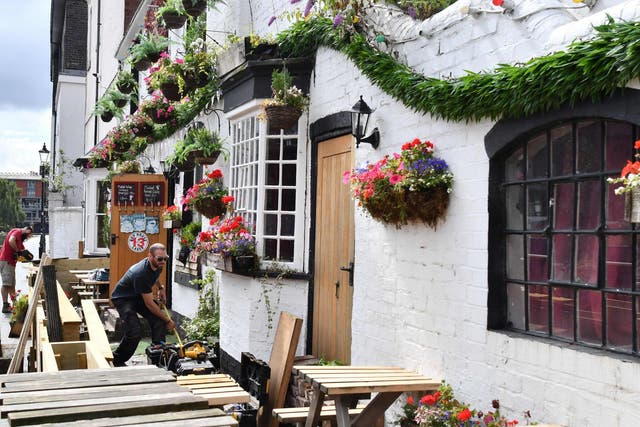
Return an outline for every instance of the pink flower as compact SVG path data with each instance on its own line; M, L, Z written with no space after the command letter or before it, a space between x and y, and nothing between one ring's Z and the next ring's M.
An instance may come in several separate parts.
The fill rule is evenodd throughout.
M397 174L394 174L389 177L389 182L393 185L395 185L402 181L403 177L401 175Z

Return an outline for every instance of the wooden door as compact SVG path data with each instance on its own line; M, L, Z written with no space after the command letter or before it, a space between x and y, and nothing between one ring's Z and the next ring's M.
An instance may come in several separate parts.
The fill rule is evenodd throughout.
M161 215L167 204L167 183L162 175L147 174L143 175L133 174L114 175L112 182L111 213L110 279L109 296L119 280L129 267L147 256L149 246L155 243L167 244L167 232L162 227ZM160 278L166 285L170 284L165 279Z
M351 323L353 290L351 273L340 269L353 267L354 253L354 202L350 195L349 186L342 182L343 173L353 167L352 154L353 140L351 134L321 142L318 146L318 162L316 202L316 228L314 290L313 353L328 360L338 360L344 363L350 363L351 345Z

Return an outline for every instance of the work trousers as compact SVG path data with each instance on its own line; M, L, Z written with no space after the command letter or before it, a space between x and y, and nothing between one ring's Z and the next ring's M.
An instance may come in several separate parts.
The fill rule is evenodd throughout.
M123 336L118 348L113 353L114 357L113 362L114 366L124 366L126 362L133 356L142 337L142 333L140 321L138 313L148 321L151 332L152 344L159 344L165 342L166 336L166 329L165 322L160 318L153 314L146 306L141 298L118 298L112 300L119 314L122 326Z

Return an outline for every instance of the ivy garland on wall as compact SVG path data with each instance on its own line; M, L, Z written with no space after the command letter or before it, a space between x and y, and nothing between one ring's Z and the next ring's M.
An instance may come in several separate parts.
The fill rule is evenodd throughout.
M337 31L329 18L315 17L305 21L300 21L277 36L281 51L287 57L312 56L321 45L342 52L353 61L363 74L384 91L415 111L452 121L477 121L483 119L519 118L555 109L566 103L572 104L589 99L595 102L623 87L634 77L640 76L640 22L615 22L612 18L605 24L594 27L597 34L593 40L573 42L567 50L532 59L523 65L500 65L491 73L469 73L459 78L439 79L418 74L386 53L370 45L362 34Z

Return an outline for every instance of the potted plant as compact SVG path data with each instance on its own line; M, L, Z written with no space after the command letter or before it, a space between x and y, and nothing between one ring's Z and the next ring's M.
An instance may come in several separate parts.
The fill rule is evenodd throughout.
M21 295L21 291L19 289L16 294L10 295L13 301L13 308L11 317L9 322L11 326L9 337L15 338L20 336L23 326L29 304L29 300L27 295Z
M127 128L131 132L137 137L146 137L152 134L153 130L153 122L149 116L141 112L137 112L129 116L123 124L123 127Z
M122 153L126 152L131 148L134 136L133 136L131 131L122 126L118 126L111 129L107 134L106 138L109 142L109 146L111 150L118 153Z
M225 188L223 184L223 175L220 169L216 169L209 173L197 183L188 189L182 200L182 204L187 206L191 209L194 209L208 218L211 218L222 215L227 211L227 204L233 201L228 199L226 186Z
M500 413L500 402L496 399L492 400L492 409L485 411L473 409L468 404L458 401L455 397L451 386L443 382L436 392L424 395L416 403L413 396L408 396L402 412L395 423L403 427L411 427L415 426L426 427L434 426L443 427L468 427L472 426L485 427L512 427L519 424L518 420L510 419ZM527 410L524 415L526 424L531 418Z
M438 220L445 215L454 178L445 161L434 156L434 145L429 141L422 141L417 138L403 145L401 154L388 155L374 164L370 164L344 173L343 178L344 182L351 185L353 195L359 203L373 218L400 226L410 221L421 221L434 228Z
M191 90L205 86L212 78L215 72L214 64L216 58L212 49L208 48L202 38L197 38L189 45L183 59L183 62L180 68L183 79L185 83L186 90Z
M103 96L97 101L92 114L100 117L102 121L107 122L111 121L115 115L120 114L120 109L116 107L115 103L109 98Z
M139 108L143 113L148 115L155 124L163 124L168 122L176 117L176 113L175 108L171 102L159 92L154 92L151 97L145 100L141 103Z
M217 132L208 129L204 127L200 127L198 128L192 128L188 133L185 142L196 162L202 165L212 164L215 163L223 149L223 140Z
M173 101L177 101L181 99L184 88L184 81L181 73L180 66L184 60L178 58L173 62L166 52L162 52L160 59L150 70L150 75L145 80L148 86L154 89L159 89L168 100Z
M218 268L226 271L235 272L243 272L255 270L257 260L255 239L241 215L231 218L220 219L220 217L212 218L208 229L199 233L196 243L196 250L200 252L205 252L214 254L214 265Z
M163 214L162 212L163 226L164 228L169 229L180 228L181 223L182 212L180 207L175 205L171 205L164 209Z
M115 174L141 174L142 172L141 166L139 161L130 159L128 160L124 160L118 163Z
M626 165L622 168L620 177L607 179L610 184L623 184L614 190L615 195L625 195L625 202L624 219L629 222L636 223L640 223L640 139L634 142L634 148L636 152L634 156L636 160L632 162L628 160Z
M130 99L129 95L124 94L118 90L111 88L104 92L106 93L102 96L111 99L117 108L120 109L126 106Z
M155 13L156 18L166 29L177 29L182 27L185 23L188 17L182 8L182 3L178 0L166 0L163 6L160 6Z
M271 84L273 95L272 99L265 101L263 104L264 113L268 121L270 127L278 129L288 129L296 124L303 111L308 105L308 97L302 91L292 84L294 79L285 68L283 71L274 70L272 74L272 84Z
M204 12L208 4L213 2L209 0L181 0L184 9L186 13L194 17L198 16Z
M88 160L85 166L87 168L104 168L108 167L112 160L111 157L110 142L106 139L102 139L99 143L92 147L88 154Z
M166 159L167 164L176 166L178 170L182 171L186 171L193 170L196 164L195 161L195 157L191 149L190 145L191 141L187 140L187 138L178 141L173 148L173 151Z
M115 81L116 86L119 91L124 94L129 94L133 92L137 89L138 83L131 72L124 70L120 70Z
M160 57L161 53L165 51L169 46L169 42L167 38L156 34L148 34L140 33L138 37L138 43L133 45L130 50L129 60L134 68L139 71L143 71L149 68L153 62L157 61Z

